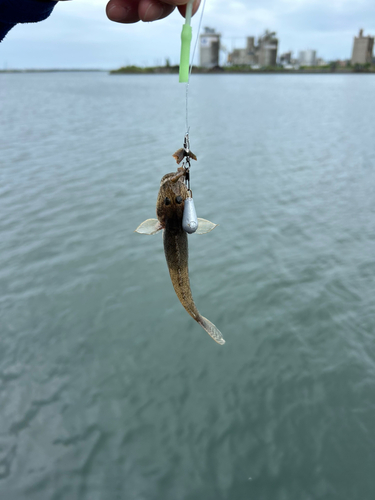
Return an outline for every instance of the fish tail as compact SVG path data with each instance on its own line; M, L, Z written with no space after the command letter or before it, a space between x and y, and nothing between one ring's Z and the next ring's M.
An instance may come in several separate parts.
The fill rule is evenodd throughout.
M224 340L222 335L218 328L206 318L202 316L201 315L197 321L203 328L215 341L216 342L221 345L225 344L225 340Z

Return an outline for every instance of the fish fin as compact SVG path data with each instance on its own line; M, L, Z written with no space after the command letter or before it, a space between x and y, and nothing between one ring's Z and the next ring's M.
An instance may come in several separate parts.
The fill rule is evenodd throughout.
M198 219L198 227L196 231L196 234L205 234L213 230L217 225L205 219L199 218Z
M177 164L180 164L182 160L183 160L185 156L188 156L194 160L197 160L197 158L195 154L190 151L187 154L184 149L185 148L180 148L172 155L175 160L176 160Z
M176 160L177 164L180 164L184 157L184 149L182 148L180 148L172 155L175 160Z
M225 341L221 333L216 326L212 323L206 318L202 316L201 315L198 321L199 323L203 328L213 339L216 342L221 345L225 344Z
M156 234L159 230L163 229L162 225L160 223L157 219L147 219L147 220L140 224L135 231L136 232L140 234L146 234L151 235Z
M179 179L185 175L185 169L179 166L178 171L174 176L169 178L169 181L173 183L176 183Z

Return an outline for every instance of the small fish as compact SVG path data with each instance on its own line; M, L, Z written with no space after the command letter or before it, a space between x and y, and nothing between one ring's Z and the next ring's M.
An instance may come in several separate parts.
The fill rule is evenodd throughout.
M135 231L141 234L155 234L163 228L164 250L169 271L173 286L178 298L185 309L219 345L225 343L221 333L214 324L200 314L195 305L191 292L188 268L188 248L187 235L182 226L185 200L189 197L189 192L184 182L185 169L181 166L177 172L167 174L161 179L156 208L157 219L149 219L142 223ZM217 225L207 220L198 218L198 225L197 234L205 234L214 229Z

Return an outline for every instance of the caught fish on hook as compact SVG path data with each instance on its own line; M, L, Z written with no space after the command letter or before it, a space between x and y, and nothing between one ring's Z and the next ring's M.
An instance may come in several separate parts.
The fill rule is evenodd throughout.
M190 286L188 263L188 250L187 231L183 228L184 212L186 220L191 216L185 210L185 206L192 200L190 191L184 183L187 172L187 168L179 167L177 171L164 175L160 183L160 187L157 199L156 209L157 219L149 219L140 224L136 230L137 233L151 235L163 230L164 251L172 283L177 296L182 305L189 314L217 343L223 345L225 341L219 329L211 322L200 314L194 302ZM197 227L195 233L200 234L206 234L218 225L204 219L197 217ZM196 159L195 155L190 152L189 157Z

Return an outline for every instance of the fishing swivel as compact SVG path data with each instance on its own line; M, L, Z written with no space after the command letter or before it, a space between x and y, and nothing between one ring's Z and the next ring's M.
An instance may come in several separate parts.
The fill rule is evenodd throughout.
M190 166L191 168L190 159L190 145L189 136L187 132L184 138L183 148L184 152L184 162L183 166L185 169L185 183L190 195L191 198L192 196L192 192L190 186Z
M178 150L173 156L178 164L182 163L181 167L184 171L185 184L188 192L188 197L185 199L183 216L182 221L182 226L185 232L190 234L195 232L198 227L198 221L194 204L190 182L190 177L191 159L197 160L196 156L190 150L189 134L186 133L184 138L183 147Z
M184 170L185 184L190 193L190 196L192 196L190 185L190 175L191 159L197 160L197 157L192 153L190 149L189 135L190 134L186 133L184 138L183 147L176 151L173 155L178 165L182 162L180 169L183 168Z
M188 198L185 200L182 224L184 231L190 234L194 233L198 227L198 221L191 189L190 182L190 166L191 168L190 159L190 149L189 136L187 132L184 139L184 156L185 162L184 166L185 170L185 183L188 190Z

